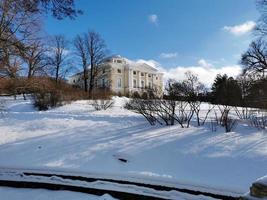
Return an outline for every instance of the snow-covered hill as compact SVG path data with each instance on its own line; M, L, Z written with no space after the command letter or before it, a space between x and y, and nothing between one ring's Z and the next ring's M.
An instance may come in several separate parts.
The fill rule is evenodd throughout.
M177 125L170 127L157 125L151 127L143 117L124 109L123 104L128 99L116 97L114 107L105 111L95 111L88 101L77 101L61 107L47 111L36 111L29 100L6 98L7 113L0 120L0 167L51 169L69 170L73 172L87 172L101 174L107 174L124 177L134 177L143 178L155 181L162 181L170 184L200 186L229 193L241 194L247 192L251 183L258 178L267 174L267 133L250 127L245 124L239 124L235 132L225 133L223 129L218 128L217 132L212 132L209 126L181 128Z

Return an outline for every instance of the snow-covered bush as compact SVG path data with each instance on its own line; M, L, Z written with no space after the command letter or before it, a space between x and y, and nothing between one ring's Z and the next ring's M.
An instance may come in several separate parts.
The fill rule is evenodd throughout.
M102 99L100 100L94 100L92 104L92 106L93 106L95 110L107 110L107 109L112 107L114 105L114 101L112 100L106 99L108 100Z

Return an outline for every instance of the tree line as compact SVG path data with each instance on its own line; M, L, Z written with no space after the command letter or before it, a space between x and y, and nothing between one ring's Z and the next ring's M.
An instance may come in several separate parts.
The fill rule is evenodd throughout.
M107 49L104 41L100 34L92 30L82 34L78 34L74 39L70 41L63 35L47 36L43 34L42 20L49 14L60 21L65 18L76 19L79 14L82 14L82 11L75 8L74 0L64 0L60 1L54 0L0 0L0 78L4 83L4 80L12 81L14 84L23 78L30 79L34 77L45 77L58 83L65 79L66 75L73 71L78 66L83 69L84 90L90 92L94 89L95 78L97 71L96 69L99 63L104 59L107 54ZM78 60L78 64L73 62ZM90 70L90 76L87 75Z

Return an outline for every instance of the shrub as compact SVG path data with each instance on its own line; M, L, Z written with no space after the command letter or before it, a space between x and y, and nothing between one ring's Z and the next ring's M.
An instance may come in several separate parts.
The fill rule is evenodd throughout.
M258 129L266 129L267 125L267 117L266 113L263 113L263 112L259 115L261 116L252 116L250 120L252 126Z
M92 105L94 108L94 109L98 111L99 110L107 110L107 109L112 107L114 103L114 101L112 100L108 100L102 99L100 100L94 100L92 104Z
M223 120L225 120L224 124L225 130L225 132L230 132L234 130L236 128L237 124L237 120L230 117L228 117Z
M56 91L40 91L36 92L33 94L34 106L38 108L38 110L48 110L50 108L54 107L61 106L63 101L62 100L62 96L59 91L55 90Z

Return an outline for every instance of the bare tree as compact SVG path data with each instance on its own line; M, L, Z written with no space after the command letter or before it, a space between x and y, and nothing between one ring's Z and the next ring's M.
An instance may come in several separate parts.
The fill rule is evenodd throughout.
M89 91L91 93L94 88L95 78L97 75L97 68L101 62L102 62L105 57L107 52L106 50L106 46L104 41L99 34L93 31L89 31L86 35L86 46L89 57L90 71Z
M52 71L51 71L55 78L56 82L58 82L60 78L64 77L66 73L67 73L69 69L68 69L70 64L68 58L68 51L67 47L68 43L64 36L60 35L57 35L52 38L51 50L49 58L49 64L51 68Z
M25 43L34 40L40 29L39 17L38 13L32 13L33 7L32 3L26 6L22 0L14 1L16 0L2 0L0 3L0 68L4 68L9 61L6 59L16 56L20 56L26 50Z
M83 71L84 89L87 93L88 89L88 55L86 45L86 38L82 37L81 35L77 35L75 39L74 40L74 48L75 46L77 56L81 59L81 62Z
M243 64L244 69L244 73L251 73L255 75L261 75L259 76L263 77L265 76L265 72L267 69L267 45L265 41L261 40L256 40L258 41L253 41L250 45L248 50L244 53L242 54L241 61L242 66Z
M45 68L46 68L48 64L47 57L47 50L44 46L40 41L34 41L34 42L29 44L29 46L23 55L23 58L27 65L27 74L28 78L30 78L35 75L38 74L45 74L46 72Z
M14 55L19 56L27 50L25 43L31 42L37 38L39 33L41 29L41 17L50 12L55 18L60 19L67 17L74 19L82 11L75 9L74 0L60 0L62 1L54 0L1 0L0 3L0 72L5 71L6 63L10 62L5 59L16 56ZM9 55L7 57L7 51Z
M21 66L22 62L20 58L20 57L17 56L17 51L12 48L9 48L5 46L1 48L2 52L2 56L0 66L0 78L5 78L3 77L12 78L16 78L18 74L18 73L21 69Z
M256 0L256 4L258 9L260 13L260 17L257 23L255 30L256 34L260 35L261 36L266 37L267 35L267 0Z

